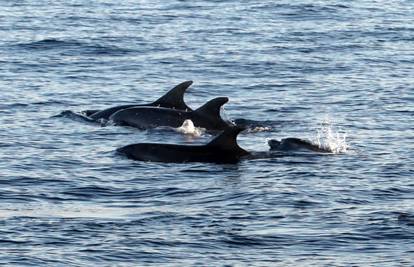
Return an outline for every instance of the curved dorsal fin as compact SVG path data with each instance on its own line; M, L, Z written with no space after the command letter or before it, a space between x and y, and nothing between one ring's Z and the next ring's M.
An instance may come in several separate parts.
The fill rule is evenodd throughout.
M164 95L154 102L151 104L154 106L159 106L167 108L173 108L183 110L187 110L191 111L192 109L185 104L184 99L184 94L186 90L193 82L194 81L186 81L179 84L173 88Z
M235 151L238 153L244 155L249 153L237 145L237 137L239 133L245 129L245 128L237 126L231 126L227 128L226 128L221 134L216 137L210 142L206 145L212 147L217 147L224 150L231 151Z
M208 123L210 129L217 129L215 130L223 129L229 126L230 126L230 124L222 119L220 114L220 110L223 105L228 102L229 99L226 97L220 97L212 99L199 108L192 112L198 117L203 119L206 123ZM199 125L199 126L204 127L203 125Z

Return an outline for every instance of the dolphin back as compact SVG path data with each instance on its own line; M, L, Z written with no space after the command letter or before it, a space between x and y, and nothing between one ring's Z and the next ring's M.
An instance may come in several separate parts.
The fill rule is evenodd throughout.
M118 111L136 106L137 105L120 105L122 106L117 106L113 107L98 111L88 116L92 119L95 120L105 119L103 120L109 120L109 117L113 114Z
M243 128L235 126L228 128L206 145L185 145L169 144L143 143L128 145L117 149L117 152L125 155L131 159L142 161L169 162L179 163L192 162L229 163L237 163L241 157L249 154L248 152L239 147L236 140L237 136Z
M179 84L170 90L156 101L152 103L146 104L133 104L117 106L109 108L102 110L87 110L82 112L87 116L94 120L104 119L109 121L110 116L119 111L125 109L133 107L140 107L149 106L170 108L174 109L183 110L187 110L191 111L192 109L185 104L184 99L184 93L193 82L191 81L186 81Z
M132 107L125 109L121 110L113 114L109 119L117 125L135 127L141 129L146 129L155 128L161 126L167 126L176 128L180 127L187 118L190 113L185 111L178 110L166 108L146 107Z
M184 145L168 144L146 143L139 143L126 146L118 149L117 152L126 155L128 158L141 161L161 162L172 163L199 162L213 162L217 161L214 151L209 151L205 146L197 145Z
M121 110L113 114L109 119L117 125L132 126L141 129L155 128L161 126L167 126L177 128L181 126L185 120L190 119L196 127L200 127L209 130L223 130L231 126L231 124L223 120L220 115L220 109L222 105L228 101L228 97L219 97L209 101L201 107L194 111L189 112L181 110L161 107L133 107Z

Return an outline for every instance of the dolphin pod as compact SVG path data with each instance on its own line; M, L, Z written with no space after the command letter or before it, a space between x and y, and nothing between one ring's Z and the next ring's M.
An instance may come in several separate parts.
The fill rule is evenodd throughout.
M147 104L133 104L116 106L101 110L86 110L81 112L93 121L108 120L112 121L115 125L135 127L141 129L155 128L161 126L167 126L177 128L190 121L194 126L211 131L222 131L206 145L188 145L149 143L140 143L127 145L116 150L120 154L134 160L177 163L194 162L223 163L236 163L253 154L240 147L237 143L237 135L246 128L235 123L221 119L220 113L221 107L229 101L228 97L217 97L207 102L199 108L194 110L187 106L183 99L186 91L193 82L186 81L179 84L155 101ZM280 141L274 139L267 141L271 151L296 151L301 150L326 153L332 152L308 141L297 138L287 138Z

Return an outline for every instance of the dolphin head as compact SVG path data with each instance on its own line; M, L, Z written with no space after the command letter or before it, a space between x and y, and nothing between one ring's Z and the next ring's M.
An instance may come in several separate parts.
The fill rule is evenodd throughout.
M271 140L268 140L268 145L269 145L271 150L275 150L279 149L279 148L281 144L281 142L277 140L273 139L269 139Z

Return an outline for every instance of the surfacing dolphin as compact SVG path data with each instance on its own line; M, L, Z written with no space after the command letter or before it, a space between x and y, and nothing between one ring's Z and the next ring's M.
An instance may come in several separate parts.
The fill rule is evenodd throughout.
M90 118L94 120L99 120L101 119L108 120L111 115L118 111L129 108L134 107L140 106L141 107L145 106L160 107L176 109L181 110L187 110L191 111L192 109L185 104L184 99L183 100L186 89L194 82L190 81L186 81L179 84L173 88L164 95L154 102L146 104L134 104L117 106L109 108L102 110L88 110L81 112Z
M166 162L174 163L197 162L204 162L225 164L236 163L245 156L249 155L249 153L237 145L237 136L244 128L234 126L228 128L206 145L187 145L167 144L147 143L131 144L117 149L117 152L126 156L131 159L141 161Z
M297 138L285 138L280 141L273 139L269 140L268 143L269 146L271 151L311 151L323 153L331 153L333 152L328 149L322 148L315 144L307 140L305 140Z
M143 107L134 107L121 110L113 114L113 115L108 118L117 125L137 127L135 128L144 129L155 128L161 126L167 126L175 128L182 126L185 120L190 120L193 122L194 126L204 128L207 130L222 130L230 126L233 126L233 124L222 119L220 113L221 106L228 102L228 97L219 97L209 101L199 108L193 111L188 111L165 108Z

